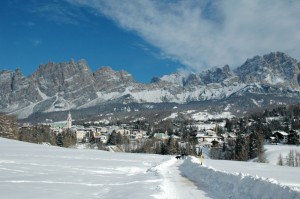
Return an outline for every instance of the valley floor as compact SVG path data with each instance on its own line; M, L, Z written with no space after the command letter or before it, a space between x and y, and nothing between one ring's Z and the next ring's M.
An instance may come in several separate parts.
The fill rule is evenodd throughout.
M200 166L200 159L193 157L188 157L183 160L177 160L172 156L166 156L146 154L136 154L116 153L94 150L69 149L44 145L38 145L0 138L0 187L1 197L7 199L24 197L33 199L38 198L78 199L87 198L155 198L159 199L192 198L216 199L232 198L300 198L300 169L270 164L262 164L250 162L220 161L204 159L204 166Z

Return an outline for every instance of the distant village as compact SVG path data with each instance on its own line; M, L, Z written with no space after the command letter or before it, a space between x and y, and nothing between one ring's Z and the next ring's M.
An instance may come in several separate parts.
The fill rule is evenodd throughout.
M62 139L68 136L67 134L61 135L65 132L69 132L71 143L78 147L83 145L87 147L116 152L135 152L165 154L186 154L199 155L203 150L207 151L211 158L217 159L242 160L258 157L263 153L263 144L300 144L300 130L293 129L291 125L296 125L295 121L286 122L286 117L280 116L265 117L263 120L258 118L228 119L224 119L201 121L178 122L171 119L167 128L164 123L151 126L144 121L139 121L129 124L111 124L106 120L90 122L85 122L81 125L74 125L71 114L69 111L66 121L60 122L54 122L48 121L38 126L49 127L49 133L55 135L52 139L58 146L65 146ZM28 124L21 125L21 133L24 129L37 128ZM67 147L73 145L69 144Z

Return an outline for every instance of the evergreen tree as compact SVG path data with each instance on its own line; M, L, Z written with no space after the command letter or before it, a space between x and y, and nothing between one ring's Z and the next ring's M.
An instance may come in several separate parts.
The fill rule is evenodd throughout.
M287 166L294 167L295 165L295 155L293 150L289 150L291 151L289 152L286 158L286 162Z
M67 129L62 132L63 143L63 147L69 147L75 145L77 140L76 137L76 133L69 129Z
M161 147L162 145L160 141L154 141L155 153L158 154L162 154L162 152L160 151L162 151Z
M168 154L167 146L165 142L161 142L161 146L160 150L161 148L160 154L164 155Z
M245 136L244 136L240 134L239 134L236 140L235 151L235 159L241 161L249 160L248 159L248 144Z
M227 129L227 132L231 132L232 130L232 121L226 118L225 128Z
M119 131L116 135L116 144L120 145L123 144L123 137Z
M166 148L167 150L167 154L178 154L178 147L176 145L177 142L176 141L174 138L170 137L167 142Z
M295 167L300 167L300 153L297 151L295 151Z
M263 154L263 139L261 135L258 132L254 131L256 132L251 133L249 137L249 155L250 159L251 159L258 157L262 152Z
M107 142L108 145L116 145L117 143L117 134L115 130L114 129L112 133L111 133Z
M62 133L58 133L56 136L56 145L62 147L63 147L64 143L63 142L63 137Z
M90 136L89 141L90 144L95 144L96 142L96 140L94 136L94 133L90 132Z

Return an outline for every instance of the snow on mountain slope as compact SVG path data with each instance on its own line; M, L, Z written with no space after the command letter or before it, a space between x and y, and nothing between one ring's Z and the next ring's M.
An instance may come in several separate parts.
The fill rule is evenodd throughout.
M228 111L224 112L212 114L208 112L200 112L193 114L192 113L192 118L195 120L205 121L211 119L217 119L232 118L235 116L230 113L232 112L226 112Z

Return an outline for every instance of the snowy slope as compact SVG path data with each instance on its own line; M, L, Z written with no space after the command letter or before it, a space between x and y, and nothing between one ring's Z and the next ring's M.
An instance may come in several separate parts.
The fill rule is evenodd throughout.
M114 198L155 198L159 199L188 198L201 198L206 199L229 198L233 199L244 198L300 198L300 169L274 165L249 162L221 161L204 159L204 166L200 165L199 158L189 157L184 160L177 160L172 156L167 156L139 154L113 153L95 150L68 149L51 146L26 143L0 138L0 186L1 198L64 198Z
M50 146L38 145L9 140L0 138L0 186L1 198L28 198L32 199L39 198L64 198L80 199L85 198L153 198L151 195L158 192L157 187L161 180L159 176L152 172L147 172L148 169L158 164L167 157L163 156L137 154L111 153L102 151L84 150L68 149Z
M299 152L300 152L300 148L299 146L291 145L265 145L264 147L266 151L265 153L267 158L268 163L273 165L277 165L279 156L281 154L283 158L285 158L291 150L295 150Z

